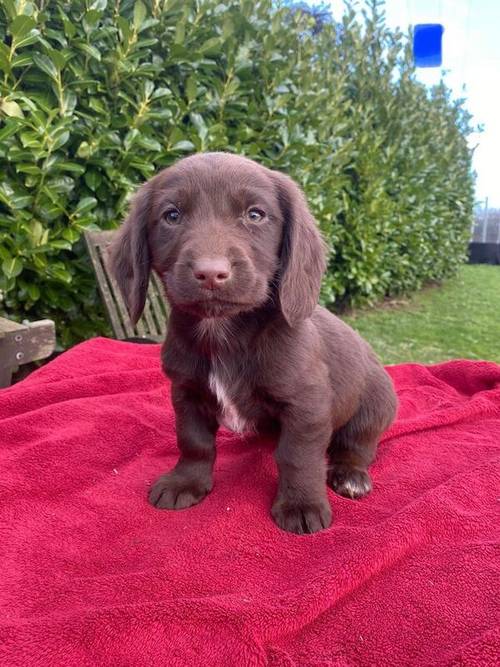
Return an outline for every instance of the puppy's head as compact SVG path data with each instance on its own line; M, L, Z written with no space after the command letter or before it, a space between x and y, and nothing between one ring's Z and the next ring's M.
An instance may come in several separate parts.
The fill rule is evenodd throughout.
M160 173L140 188L133 201L130 212L110 250L111 265L134 323L138 320L144 307L150 271L154 269L163 281L171 306L201 317L227 317L262 306L272 297L289 323L293 325L311 315L318 298L322 274L325 268L324 249L319 232L301 191L289 177L263 167L248 159L224 153L205 153L188 157Z

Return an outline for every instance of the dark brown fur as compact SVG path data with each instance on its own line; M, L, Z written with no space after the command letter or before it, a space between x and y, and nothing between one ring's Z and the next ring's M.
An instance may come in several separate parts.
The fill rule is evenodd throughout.
M222 153L192 155L165 170L141 187L111 252L114 271L134 321L141 315L151 268L156 271L163 281L172 310L162 356L164 371L171 380L180 458L174 469L161 477L151 488L149 499L157 508L180 509L199 503L212 488L217 426L235 414L256 430L276 427L280 434L276 454L280 480L271 515L281 528L298 533L311 533L330 526L331 511L326 492L326 484L342 495L360 497L372 489L367 469L375 454L378 439L394 418L397 403L391 381L366 342L347 325L316 303L326 259L321 237L301 191L291 179L244 158Z

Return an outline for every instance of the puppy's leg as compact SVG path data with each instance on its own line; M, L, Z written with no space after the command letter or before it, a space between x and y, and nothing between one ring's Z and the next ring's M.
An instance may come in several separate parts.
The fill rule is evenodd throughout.
M328 419L311 423L308 419L290 418L282 419L281 435L275 455L279 472L279 482L277 495L272 508L272 515L278 526L287 531L300 534L312 533L328 527L331 522L331 510L326 491L327 458L326 453L331 436L331 427Z
M348 423L337 432L333 438L329 451L329 463L327 481L328 485L338 494L350 498L359 498L369 493L373 487L367 469L375 456L378 438L378 429L376 433L371 429L363 430L362 408Z
M215 436L218 426L216 419L197 398L183 388L172 385L172 399L176 416L176 426L178 446L180 450L180 457L174 469L160 477L152 486L149 495L149 503L160 509L183 509L198 503L211 491L213 484L213 467L215 459Z
M334 434L328 451L329 461L327 483L334 491L343 496L351 498L359 498L369 493L373 487L367 469L375 457L378 442L380 437L394 419L397 404L391 381L384 373L384 377L378 379L365 394L355 415L342 427Z

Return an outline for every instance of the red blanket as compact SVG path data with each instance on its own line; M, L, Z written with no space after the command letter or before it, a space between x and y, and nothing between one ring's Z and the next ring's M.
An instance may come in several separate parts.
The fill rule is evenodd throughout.
M148 484L177 461L174 426L168 383L159 369L159 347L95 339L70 350L19 384L0 392L0 666L5 667L241 666L328 667L403 665L496 665L500 649L498 625L498 522L500 423L500 367L492 363L456 361L430 367L405 365L389 368L401 401L398 421L384 437L373 470L374 492L359 502L329 494L335 519L330 529L311 536L290 535L276 528L269 514L277 479L270 440L220 431L214 491L198 506L184 511L159 511L146 504Z

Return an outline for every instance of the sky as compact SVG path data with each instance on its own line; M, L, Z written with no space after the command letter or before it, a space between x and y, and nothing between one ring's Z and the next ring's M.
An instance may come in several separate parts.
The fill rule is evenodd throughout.
M466 97L465 107L473 114L472 125L483 125L484 132L471 135L469 142L471 147L476 146L473 159L473 167L477 174L476 185L476 200L484 203L488 197L488 207L500 207L500 0L385 0L386 23L391 27L398 26L406 32L407 26L422 23L441 23L444 27L442 47L443 61L441 68L417 68L418 79L429 86L440 81L442 71L447 70L444 79L455 97ZM340 0L331 0L334 17L340 9Z

